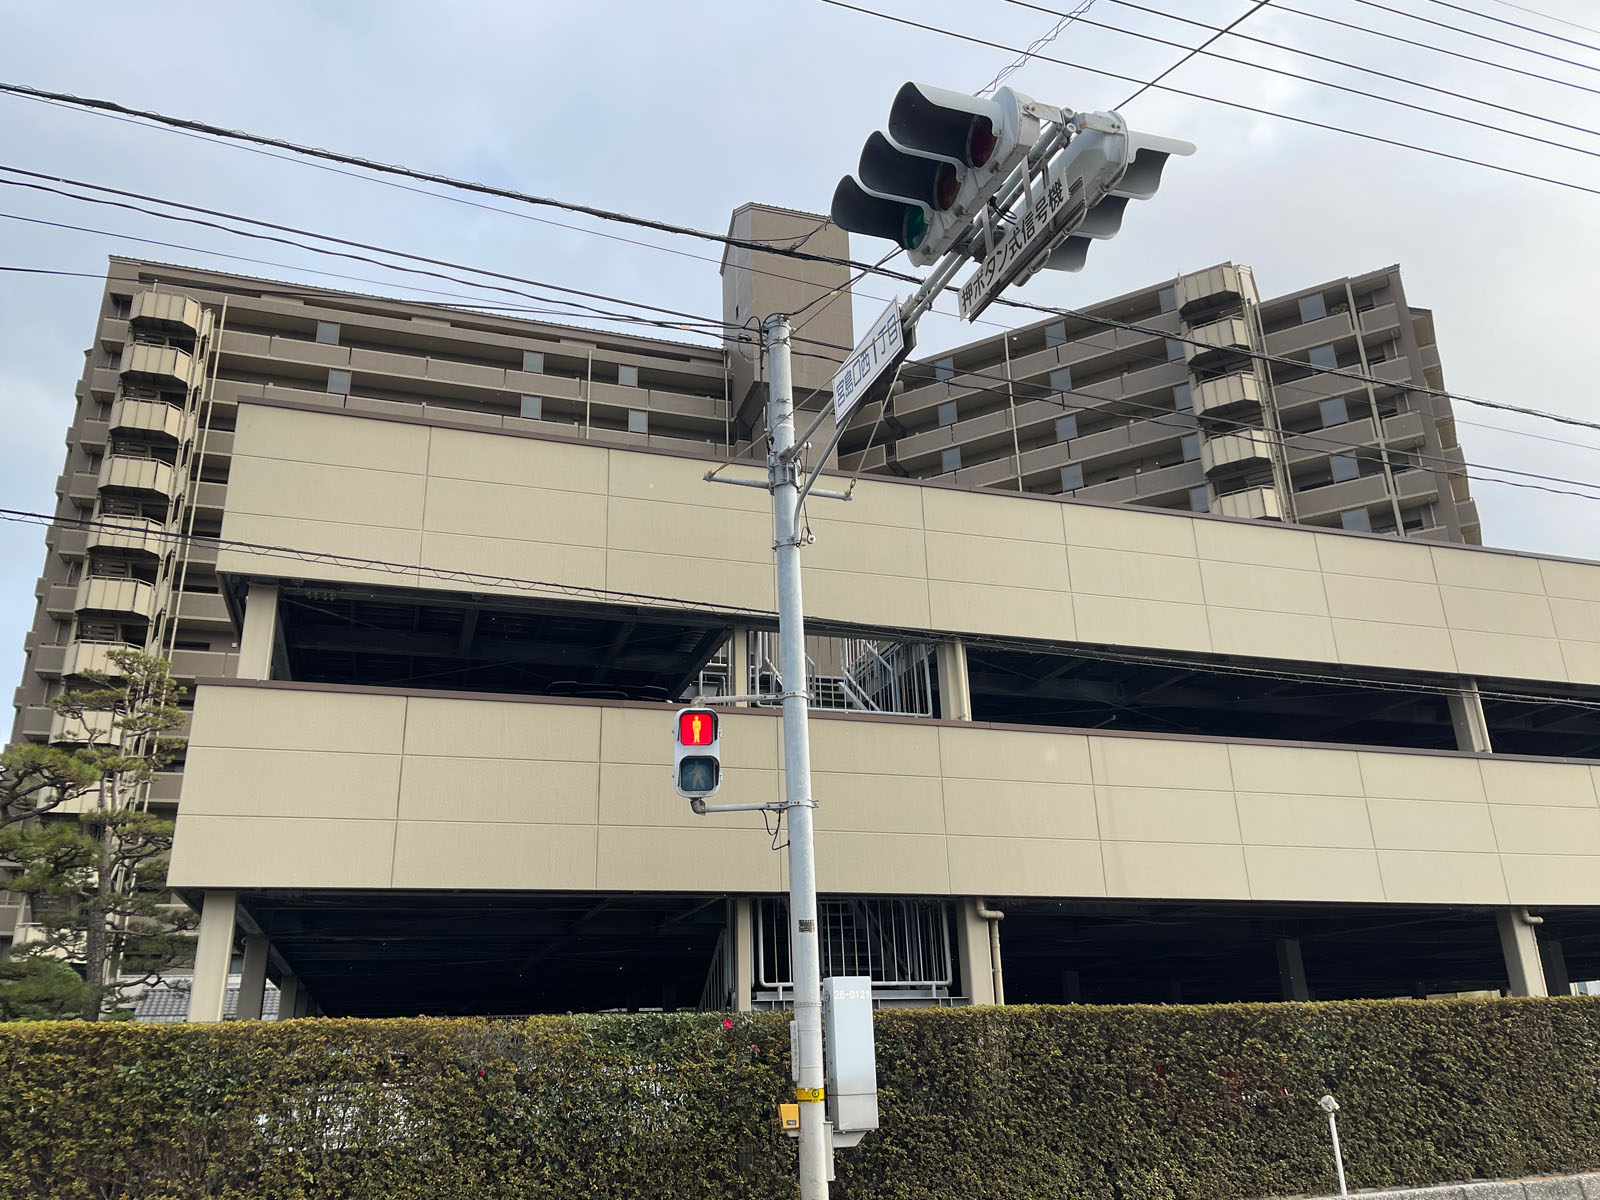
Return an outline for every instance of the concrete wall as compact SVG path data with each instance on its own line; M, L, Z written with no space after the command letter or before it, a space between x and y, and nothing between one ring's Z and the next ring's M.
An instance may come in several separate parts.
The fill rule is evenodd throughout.
M811 619L959 633L1026 637L1154 650L1209 652L1491 677L1600 684L1600 565L1253 522L863 479L851 504L818 500L809 506L817 543L806 550L805 606ZM489 592L526 590L480 578L451 583L407 567L458 570L769 610L774 607L769 500L760 491L706 484L702 460L411 421L242 403L223 537L397 562L397 572L222 550L218 572L242 576L288 576Z
M819 886L830 892L1541 905L1600 903L1600 767L1551 760L1029 730L966 723L821 716L813 724ZM174 886L624 890L770 892L786 887L783 866L755 813L696 818L670 788L670 707L493 698L228 681L199 688L171 877ZM723 716L724 803L779 799L780 721L768 712L730 711Z

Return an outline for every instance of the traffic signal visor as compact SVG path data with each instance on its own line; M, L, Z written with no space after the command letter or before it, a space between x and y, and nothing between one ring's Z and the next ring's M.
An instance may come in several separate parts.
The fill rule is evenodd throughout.
M678 795L692 799L703 799L715 794L720 789L720 734L717 714L714 709L702 707L678 710L674 727L674 785Z

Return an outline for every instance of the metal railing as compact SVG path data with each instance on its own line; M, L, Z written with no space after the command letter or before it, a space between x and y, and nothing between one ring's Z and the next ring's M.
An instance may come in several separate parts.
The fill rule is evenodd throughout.
M954 992L955 968L949 903L935 900L868 898L819 900L819 943L823 977L866 976L872 979L875 1004L896 1006L922 1006L949 1003ZM792 1000L793 987L789 959L788 908L784 900L758 900L755 913L756 1007L781 1009Z

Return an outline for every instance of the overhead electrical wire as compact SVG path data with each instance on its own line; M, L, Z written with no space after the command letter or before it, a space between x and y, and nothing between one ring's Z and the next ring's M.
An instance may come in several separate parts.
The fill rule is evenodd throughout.
M1508 0L1493 0L1503 7L1513 9L1555 23L1582 30L1591 33L1600 34L1600 28L1586 25Z
M1488 13L1446 0L1427 0L1427 2L1439 7L1453 10L1488 21L1525 31L1550 39L1600 53L1600 46L1504 18L1494 16Z
M1353 2L1370 8L1406 18L1433 27L1447 30L1476 39L1581 69L1600 73L1600 66L1590 64L1532 48L1517 42L1500 39L1484 33L1430 18L1415 12L1383 3L1378 0L1353 0ZM1588 45L1585 43L1573 43L1579 45ZM1600 47L1587 47L1592 50ZM1445 7L1457 7L1452 4Z
M1242 14L1228 25L1216 31L1214 35L1195 47L1169 42L1164 44L1179 46L1187 51L1184 56L1163 70L1151 80L1142 83L1137 90L1113 107L1118 110L1127 106L1151 89L1160 87L1161 83L1178 69L1199 55L1211 53L1208 48L1226 34L1233 32L1239 25L1258 12L1270 0L1253 0L1254 6ZM1111 26L1105 26L1095 22L1086 22L1100 28L1107 28L1119 32L1126 32Z

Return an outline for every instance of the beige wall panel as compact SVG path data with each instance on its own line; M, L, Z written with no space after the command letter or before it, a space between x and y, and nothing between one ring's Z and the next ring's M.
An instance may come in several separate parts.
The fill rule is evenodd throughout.
M770 533L771 523L771 498L755 490L706 482L702 477L712 464L663 456L637 454L608 449L610 494L615 497L654 501L708 508L721 508L727 511L765 518ZM724 473L733 478L765 479L765 472L754 464L741 463L727 467Z
M660 770L670 783L674 741L673 710L624 709L602 708L601 758L606 763L644 763ZM718 712L722 760L726 767L775 770L780 766L783 722L775 716L741 716L723 706ZM813 731L821 722L813 722Z
M1328 573L1323 579L1329 610L1333 616L1360 620L1369 619L1375 614L1382 614L1387 622L1437 627L1445 623L1444 607L1437 584Z
M584 493L442 478L430 479L426 499L425 531L518 539L591 547L606 545L607 513L603 499Z
M859 521L849 522L819 519L813 512L809 522L817 541L803 550L805 571L816 569L859 573L863 575L862 586L869 589L874 585L871 576L902 576L921 580L925 575L926 562L920 531ZM748 547L750 557L756 557L771 542L770 535L767 543Z
M927 585L931 628L943 631L999 634L1062 641L1077 641L1076 605L1089 598L1071 596L1056 592L994 587L989 585L932 580Z
M1248 899L1250 895L1243 848L1237 845L1199 845L1172 843L1105 842L1102 851L1108 896L1150 899L1208 898L1213 899Z
M1252 898L1259 900L1301 901L1380 902L1385 898L1376 851L1356 849L1306 848L1289 846L1246 846L1245 852Z
M1215 653L1332 662L1338 658L1331 622L1328 617L1210 607L1207 616L1212 648Z
M1154 647L1160 649L1183 649L1210 652L1212 647L1206 610L1202 605L1079 594L1073 600L1078 639L1082 642Z
M1227 746L1233 785L1241 792L1297 792L1322 795L1360 796L1363 791L1359 762L1354 752L1311 748L1234 743Z
M769 835L761 828L740 828L710 823L721 818L705 818L694 828L601 826L598 832L599 860L597 887L603 890L627 890L776 892L784 888L779 868L785 854L772 851Z
M1432 584L1436 582L1433 559L1429 548L1389 538L1352 536L1335 533L1317 537L1317 550L1322 569L1328 573L1382 580L1396 580Z
M395 816L401 764L399 755L281 750L217 749L197 746L185 759L183 813L272 817L390 819Z
M402 751L401 739L405 721L405 697L221 687L200 687L197 692L189 742L196 747L259 748L310 751L344 751L356 748L373 754L394 754Z
M813 770L838 770L891 775L938 776L940 771L939 728L930 726L872 721L840 719L813 721L809 727Z
M494 822L401 821L396 825L393 882L395 888L455 888L525 890L588 890L596 887L596 832L594 826L513 824Z
M828 831L819 829L815 836L818 891L860 894L948 894L950 889L946 839L941 836L911 834Z
M1590 563L1572 562L1547 559L1538 561L1545 592L1548 596L1600 602L1600 565Z
M616 550L669 551L675 554L710 560L726 559L738 562L766 562L771 559L772 523L769 515L717 509L711 502L696 506L613 497L608 501L605 526L596 542Z
M1574 683L1591 684L1600 684L1600 642L1582 642L1566 641L1561 644L1561 652L1568 680Z
M1466 675L1564 681L1565 666L1559 642L1551 638L1515 636L1507 633L1489 633L1454 630L1450 634L1460 672Z
M1522 905L1591 905L1595 904L1596 880L1600 878L1600 858L1577 855L1542 855L1528 856L1505 854L1502 859L1508 891L1508 903Z
M929 487L922 489L923 524L926 530L989 537L998 535L1013 539L1059 545L1063 543L1063 528L1058 505L992 494L972 493Z
M814 816L817 830L937 834L945 833L944 801L940 779L924 777L905 777L877 774L832 772L818 769L813 775L813 795L819 804Z
M1236 804L1242 840L1248 845L1366 849L1374 847L1366 800L1359 796L1280 794L1260 792L1240 792ZM1285 783L1299 784L1302 778L1293 775Z
M804 608L807 614L840 621L896 625L924 630L931 627L928 583L924 579L881 575L864 577L855 573L813 569L805 570L803 585Z
M1100 897L1106 894L1100 850L1098 842L1044 838L1021 838L978 836L950 837L948 849L951 893L955 895L1081 897Z
M932 579L1065 592L1071 591L1066 550L1062 547L1004 538L930 532L926 534L926 574Z
M830 521L851 524L861 522L918 531L922 530L924 522L922 488L872 480L867 478L857 478L854 487L854 500L848 503L830 502L823 515ZM844 481L836 478L830 481L826 476L819 486L838 491ZM758 505L765 511L770 510L770 502L756 494Z
M1455 651L1448 630L1375 621L1334 618L1332 623L1340 663L1357 665L1382 665L1387 667L1451 673L1456 671Z
M353 421L336 415L288 411L245 404L239 408L236 427L236 454L249 457L339 465L369 466L382 463L390 471L421 474L428 470L429 429L423 426L371 421Z
M1093 777L1089 757L1089 740L1081 735L1008 730L966 729L944 725L938 729L940 760L943 774L948 778L964 778L982 781L1003 780L1050 783L1090 783Z
M753 813L701 817L693 813L688 800L678 796L673 788L671 765L605 763L599 769L600 796L597 820L606 826L705 828L709 824L748 829L761 829L761 814ZM779 774L775 770L727 767L722 788L710 804L769 803L783 799Z
M169 885L179 888L253 888L304 887L387 888L390 883L396 824L385 821L196 815L180 815L168 878Z
M1096 786L1095 791L1101 837L1108 841L1206 843L1236 843L1241 840L1234 795L1230 792L1220 792L1134 787L1123 788Z
M1226 562L1202 561L1200 567L1205 600L1209 605L1237 609L1254 609L1277 613L1325 616L1328 612L1320 573Z
M1380 850L1378 854L1386 898L1395 903L1509 903L1499 855L1399 850Z
M1258 524L1217 520L1196 520L1191 524L1198 557L1220 562L1292 569L1319 573L1321 569L1318 557L1316 536L1304 531Z
M1432 546L1430 552L1433 558L1435 575L1441 585L1542 595L1545 591L1538 559L1503 553L1485 553L1472 549Z
M1094 841L1099 833L1093 786L1083 784L1024 783L1019 781L946 778L943 782L945 828L954 841L956 835L1028 839L1072 839Z
M1070 547L1093 547L1123 551L1133 545L1151 554L1193 558L1196 554L1194 520L1172 520L1169 515L1151 513L1132 508L1113 508L1081 504L1065 503L1059 507L1064 523L1066 544ZM972 530L981 534L984 530Z
M229 510L225 514L221 536L229 540L320 554L331 554L412 567L420 562L422 537L417 531L328 521L255 516ZM415 573L337 563L311 561L297 554L272 555L250 550L218 549L218 573L269 577L310 578L396 587L419 587L419 577Z
M1583 642L1600 642L1600 602L1555 597L1547 600L1557 637Z
M1477 760L1437 754L1422 754L1359 752L1359 761L1368 797L1483 803L1485 795Z
M1555 855L1568 854L1600 856L1600 809L1584 809L1518 805L1514 806L1493 806L1491 810L1498 849L1504 854Z
M1219 743L1136 737L1119 738L1093 737L1089 744L1094 781L1098 786L1208 789L1233 791L1227 744Z
M1532 595L1472 588L1445 586L1440 589L1448 623L1455 631L1470 630L1494 633L1509 633L1542 638L1557 636L1547 600L1541 595Z
M435 479L450 479L537 488L547 490L604 494L607 486L608 452L602 448L481 434L435 427L431 432L428 466Z
M1507 760L1486 757L1478 760L1486 797L1491 804L1553 806L1595 809L1597 804L1592 768L1579 764Z
M600 547L555 544L551 542L438 533L421 534L421 564L428 568L565 585L603 587L605 582L605 550ZM423 587L491 592L512 590L508 587L491 585L487 580L451 581L427 575ZM518 594L539 594L544 589L516 588ZM544 593L571 596L558 587Z
M405 752L409 755L461 756L512 759L594 761L599 757L601 708L507 701L478 701L412 696L406 713Z
M592 763L539 760L424 756L407 756L399 788L399 816L401 820L557 824L593 824L597 820L599 767Z
M1432 800L1405 800L1369 798L1367 802L1375 845L1382 850L1425 850L1494 853L1497 849L1493 827L1487 806L1480 804L1455 804Z
M1199 563L1194 560L1145 552L1070 546L1068 553L1072 584L1075 592L1111 597L1145 599L1198 605L1205 602Z
M775 612L774 565L769 561L754 563L723 561L709 571L704 560L670 554L609 550L607 554L607 587L619 591L674 597ZM770 547L770 533L763 545Z
M334 512L347 524L415 530L419 526L427 484L426 477L392 471L270 459L257 459L235 454L231 464L226 507L233 512L321 521Z

